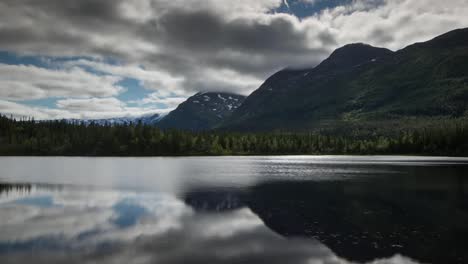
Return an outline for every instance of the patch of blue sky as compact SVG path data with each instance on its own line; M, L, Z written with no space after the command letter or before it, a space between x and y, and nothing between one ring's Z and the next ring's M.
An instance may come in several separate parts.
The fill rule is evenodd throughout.
M118 95L117 98L122 101L126 102L130 105L137 105L136 101L140 100L148 96L151 92L144 87L139 80L131 78L125 78L118 83L118 85L124 87L126 90Z
M0 51L0 63L12 65L31 65L43 68L52 69L57 69L62 68L63 64L69 61L74 61L82 59L93 60L92 58L88 57L81 56L67 57L58 57L42 56L26 55L18 54L6 51Z
M18 101L19 103L30 106L37 107L55 108L56 106L57 100L61 98L52 97L48 97L50 98L35 99L31 100L26 100Z
M299 18L303 18L311 16L321 12L326 9L333 8L339 6L351 4L353 0L283 0L283 4L277 9L273 12L286 13L293 14Z
M66 63L81 60L96 61L96 59L90 57L82 56L57 57L43 56L23 55L10 52L6 51L0 51L0 63L12 65L30 65L48 69L59 69L63 68ZM80 65L80 67L89 72L98 75L104 75L107 73L100 72L96 70L91 67ZM110 58L106 58L98 61L100 62L112 65L118 65L118 61L114 60Z
M37 56L17 55L17 54L5 51L0 51L0 63L12 65L32 65L40 67L47 67L48 65L47 61L42 57Z

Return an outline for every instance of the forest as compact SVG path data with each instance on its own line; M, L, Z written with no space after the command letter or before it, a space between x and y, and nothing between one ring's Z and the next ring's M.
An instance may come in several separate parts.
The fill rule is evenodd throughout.
M361 138L342 135L335 135L315 133L289 133L285 132L257 133L245 133L218 131L196 132L173 130L163 130L140 123L132 123L124 125L103 125L64 121L36 121L32 119L24 119L18 120L5 116L0 116L0 155L36 156L184 156L207 155L324 155L328 154L341 155L389 155L393 154L412 155L468 156L468 121L454 121L424 129L399 131L395 136L376 136Z

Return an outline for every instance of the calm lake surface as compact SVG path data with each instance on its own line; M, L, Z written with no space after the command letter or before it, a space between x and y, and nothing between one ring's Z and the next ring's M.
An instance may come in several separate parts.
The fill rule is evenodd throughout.
M201 157L179 158L76 158L54 157L0 157L0 263L266 263L308 263L312 264L357 263L388 264L421 263L468 263L468 159L461 158L324 156L318 157L281 156L277 157Z

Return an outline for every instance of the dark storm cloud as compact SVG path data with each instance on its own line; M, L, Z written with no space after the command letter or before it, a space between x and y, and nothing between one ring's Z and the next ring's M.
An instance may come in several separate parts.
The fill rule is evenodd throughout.
M179 69L180 62L188 62L181 67L189 65L191 60L204 67L229 68L244 74L263 76L273 71L293 63L301 64L305 63L314 64L329 50L323 47L315 48L310 48L305 30L298 27L299 21L289 16L281 15L271 17L266 21L251 20L239 18L227 21L219 14L207 11L190 12L185 10L176 10L163 16L157 21L153 21L152 29L146 31L153 33L155 41L165 42L166 51L171 55L164 60L166 67ZM336 43L333 36L321 33L317 40L324 43Z
M125 10L121 9L122 1L103 0L67 1L52 0L46 1L18 0L3 4L3 9L16 17L9 19L7 26L0 29L0 37L4 47L15 49L14 45L20 45L22 51L38 52L43 49L54 54L85 53L120 56L126 59L137 58L157 58L169 54L174 57L163 61L167 63L190 63L190 59L183 57L192 56L206 66L230 68L229 57L234 58L235 69L243 69L243 64L255 74L269 72L277 68L282 67L310 52L319 51L323 57L323 49L310 49L304 28L298 28L299 20L289 15L267 16L263 18L241 16L233 19L226 19L226 15L211 9L193 10L180 6L166 10L160 16L156 15L142 24L125 16ZM130 46L135 42L144 42L156 45L159 50L138 56L139 51L119 47L126 43ZM37 48L30 44L34 42L51 44L50 52L46 47ZM25 18L35 24L13 22ZM112 41L105 41L109 38L121 39L123 43L116 43ZM169 68L178 69L187 65L168 65ZM323 41L330 44L330 36L326 36ZM153 3L151 7L158 11ZM253 62L251 56L257 56ZM284 57L279 60L273 57ZM158 61L147 61L152 64ZM240 56L233 56L237 52ZM100 38L104 40L95 41Z
M19 53L26 53L38 51L49 51L53 53L54 43L60 43L60 45L70 45L69 50L73 50L73 46L85 45L87 42L84 36L79 36L59 31L53 31L43 32L31 27L17 26L19 27L3 28L0 29L0 46L5 50L15 50ZM31 43L35 43L35 47L31 47Z
M35 10L41 16L40 12L47 16L64 17L71 19L76 19L80 21L80 23L86 23L87 21L82 19L101 20L106 21L119 20L120 16L118 7L122 2L122 0L82 0L78 1L66 0L49 0L45 1L29 0L7 0L6 5L11 7L15 6L22 9L26 12L30 12L31 16Z
M247 21L243 19L237 19L230 21L225 21L220 15L206 11L190 12L179 10L164 15L159 21L158 24L161 29L161 33L165 34L165 42L182 47L188 47L196 51L209 52L215 50L226 49L230 49L239 51L260 53L274 53L283 51L292 52L305 52L308 50L306 37L303 31L296 29L290 17L281 16L271 19L268 24L262 23L259 21Z
M8 0L0 4L0 25L0 49L22 53L30 53L38 55L67 56L94 55L116 55L123 56L127 55L103 41L99 43L99 37L121 35L123 39L131 39L131 30L134 26L132 22L123 18L119 8L120 0L101 0L97 1L89 0L78 1L60 0L35 1L31 0Z

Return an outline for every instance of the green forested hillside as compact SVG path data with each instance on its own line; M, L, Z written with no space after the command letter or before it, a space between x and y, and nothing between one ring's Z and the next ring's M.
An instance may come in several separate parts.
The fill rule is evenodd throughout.
M354 127L359 126L364 130L373 131L378 128L389 133L398 133L400 129L395 129L395 123L401 129L415 129L422 123L430 124L445 120L467 116L468 112L468 28L450 32L427 42L415 44L396 52L361 44L348 45L335 51L329 58L315 68L299 70L286 69L277 73L268 79L260 88L247 98L242 106L222 125L222 129L247 130L287 130L291 131L322 130L334 130L344 127Z

